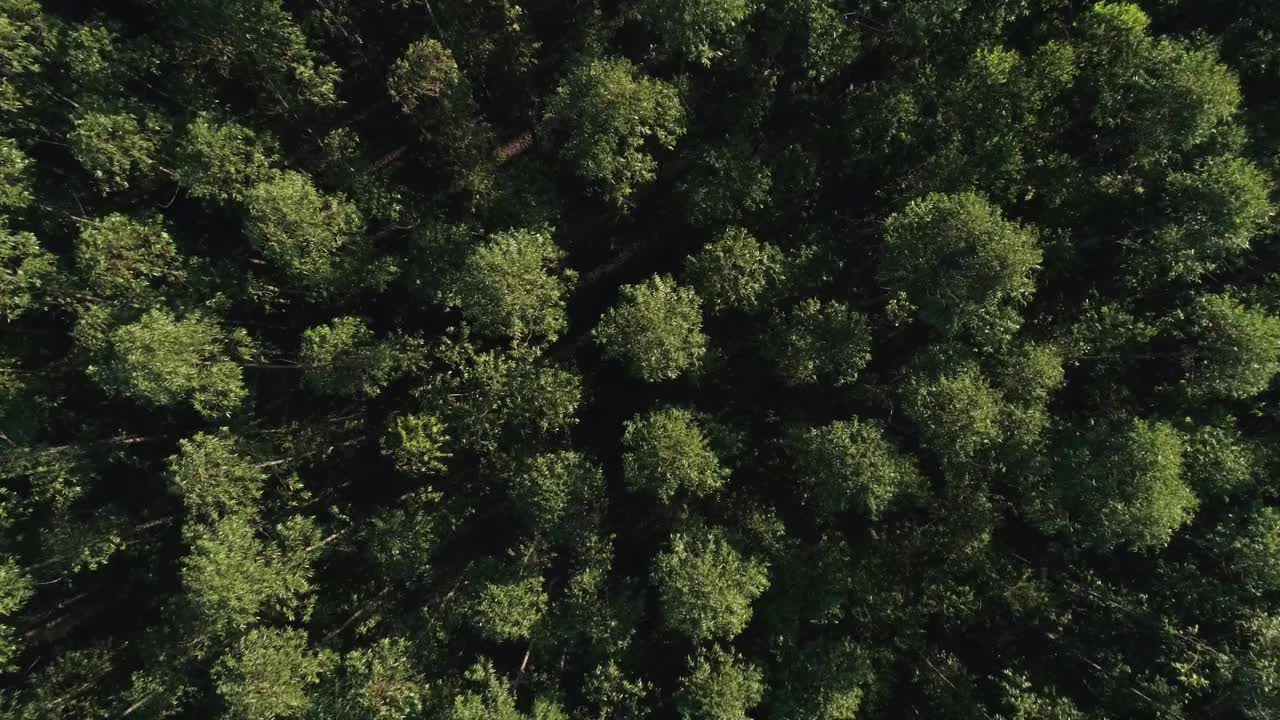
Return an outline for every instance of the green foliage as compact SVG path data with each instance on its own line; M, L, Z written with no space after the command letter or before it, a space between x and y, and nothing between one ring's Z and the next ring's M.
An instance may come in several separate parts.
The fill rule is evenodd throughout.
M1055 484L1058 501L1067 512L1082 542L1103 548L1125 545L1138 549L1157 550L1168 543L1174 532L1189 522L1199 502L1182 475L1184 445L1178 433L1165 423L1135 419L1116 428L1101 427L1072 440L1058 455Z
M350 317L340 317L325 325L312 328L304 332L299 353L299 363L304 370L307 383L319 393L342 396L365 395L376 396L392 381L401 364L401 354L393 342L379 340L361 319Z
M228 334L214 321L196 312L179 319L165 310L151 310L135 322L116 328L109 335L110 349L102 364L88 367L89 375L109 393L158 406L169 406L188 402L201 415L212 417L230 414L239 408L249 393L243 384L241 367L227 356L244 349L236 334Z
M668 83L647 77L624 58L591 60L572 69L548 102L547 121L564 129L568 136L561 149L561 154L583 180L597 187L600 194L616 207L626 208L637 188L654 180L657 174L657 161L646 146L651 144L671 150L686 131L685 111L677 90Z
M132 114L89 112L74 118L74 129L68 137L73 153L86 169L98 182L105 192L127 190L130 178L148 173L155 163L154 157L158 150L155 136L162 131L150 118L140 120Z
M242 720L268 720L300 716L312 708L313 702L309 692L335 666L336 658L328 651L315 652L309 649L306 635L302 630L253 629L239 641L234 650L222 659L214 669L214 684L226 707L227 717Z
M701 497L713 494L723 487L731 472L721 465L694 413L685 409L671 408L653 412L626 422L622 440L624 475L627 483L634 491L652 493L665 503L671 503L680 496Z
M249 517L257 512L266 479L264 472L248 459L242 456L234 438L226 434L214 435L199 433L179 442L179 452L168 458L168 470L177 489L181 494L190 521L198 519L203 522L213 522L223 517L232 516Z
M1233 691L1243 716L1252 720L1263 720L1269 716L1276 701L1280 699L1280 617L1259 614L1242 622L1242 633L1245 646L1240 654L1233 658L1233 674L1237 679Z
M408 474L419 475L437 472L444 470L444 461L451 455L445 449L450 440L447 434L447 426L438 417L429 415L398 415L393 419L383 440L383 451L391 457L398 469Z
M114 703L86 691L100 685L109 678L117 661L107 649L100 645L74 650L59 655L32 676L31 691L25 707L20 706L15 716L23 720L104 720L119 711Z
M1242 531L1230 545L1230 564L1240 588L1260 595L1280 590L1280 565L1276 561L1280 548L1280 511L1275 508L1263 508L1248 517Z
M0 719L10 720L230 718L320 720L641 720L645 718L1255 720L1280 708L1280 404L1280 261L1274 197L1280 161L1280 5L1264 0L1090 0L638 0L623 2L271 0L0 1Z
M776 247L759 241L743 228L729 228L721 233L697 255L687 261L686 266L699 295L707 301L710 310L718 313L732 310L752 313L759 309L767 294L782 281L785 273L783 254Z
M1169 177L1168 204L1176 212L1179 222L1176 231L1180 245L1191 249L1195 255L1210 260L1239 253L1248 249L1250 242L1262 229L1275 210L1270 200L1272 183L1268 175L1252 163L1240 157L1211 157L1198 171L1173 173Z
M821 383L839 387L855 384L859 374L869 364L872 335L868 318L839 301L823 302L810 297L774 319L768 341L783 380L791 386Z
M1006 702L1011 709L1008 720L1085 720L1087 716L1076 708L1069 699L1053 693L1037 693L1025 677L1013 676L1004 682L1007 697Z
M948 462L962 463L972 459L977 453L995 443L1001 436L1000 417L1003 409L1001 399L978 368L963 364L935 377L913 377L906 385L903 398L904 410L918 427L923 444Z
M884 253L878 273L883 284L919 309L920 320L944 338L967 337L983 347L1000 344L1022 325L1020 309L1035 291L1034 277L1043 257L1034 231L1002 218L998 210L978 195L967 193L956 195L933 194L914 201L886 221Z
M716 646L697 655L690 664L689 671L681 681L681 689L675 700L681 716L689 720L746 720L748 712L762 701L764 691L763 674L757 667L745 662L735 653Z
M1192 331L1199 342L1184 360L1187 390L1195 397L1214 398L1249 398L1265 390L1280 368L1280 318L1273 317L1260 310L1247 307L1228 295L1208 294L1199 297L1193 310Z
M48 28L38 0L5 0L0 6L0 60L7 69L4 77L0 79L0 112L11 113L24 109L29 103L27 83L40 69L44 61L47 48L46 39Z
M1212 141L1237 111L1241 100L1238 79L1209 50L1193 50L1176 41L1152 38L1148 33L1150 19L1136 4L1103 2L1095 5L1078 20L1083 66L1082 84L1087 86L1094 103L1089 118L1097 129L1107 133L1097 150L1104 154L1133 158L1133 165L1142 170L1165 163L1175 154Z
M326 196L319 191L307 175L291 170L250 187L245 198L246 218L245 231L250 241L291 278L305 288L323 291L334 280L336 255L363 230L364 222L358 208L342 195Z
M636 12L648 22L665 46L671 51L706 66L726 52L724 45L726 36L755 10L754 0L675 0L669 3L658 0L646 0L638 5Z
M1246 489L1251 484L1258 462L1256 449L1249 446L1248 442L1235 427L1210 426L1198 427L1185 438L1184 474L1189 484L1201 498L1225 497Z
M239 515L228 515L208 527L194 526L187 529L192 538L191 553L182 560L182 578L188 603L202 635L216 639L255 625L261 613L269 613L291 619L301 618L306 608L304 595L310 590L311 569L305 546L295 547L304 542L310 544L316 540L314 526L295 523L277 527L276 531L286 540L293 538L293 543L269 544L259 539L249 518Z
M701 300L692 290L679 286L668 276L655 276L643 284L624 286L621 290L622 300L605 314L592 334L606 356L623 361L634 376L646 382L657 382L675 379L686 371L698 369L706 352L707 338L702 332Z
M1042 402L1063 385L1065 378L1064 360L1060 351L1052 345L1036 343L1024 343L1011 348L1002 358L1000 366L994 375L997 385L1009 400L1024 402Z
M9 624L10 620L34 595L31 579L22 570L13 557L4 557L0 562L0 671L12 671L14 662L21 648L21 642L17 636L17 628Z
M91 289L106 299L118 299L124 301L141 301L149 296L153 283L179 279L181 273L177 249L159 216L138 221L119 213L114 213L103 218L83 223L76 247L76 264Z
M56 268L56 259L52 254L43 249L35 236L26 232L13 233L0 226L0 318L12 322L29 310L39 305L41 300L41 290L54 275Z
M564 430L577 422L577 411L582 401L582 378L575 373L556 367L533 362L527 357L494 352L480 353L465 345L447 346L445 354L451 373L428 392L440 408L440 415L454 431L454 437L469 447L486 452L496 451L501 441L518 441Z
M438 41L432 38L425 38L411 44L391 68L387 81L388 91L392 99L407 113L413 113L419 105L432 99L446 97L464 80L451 52Z
M12 139L0 137L0 212L27 207L31 204L33 197L31 189L31 160L22 151L18 144Z
M779 712L794 716L817 718L821 720L855 720L860 717L869 695L874 686L875 676L866 650L847 640L813 648L806 648L781 675L785 682L781 687L771 687L773 702Z
M343 665L351 691L350 696L351 716L376 720L406 720L422 712L426 696L424 679L414 666L410 656L412 645L402 638L382 638L373 645L350 652L343 659Z
M623 673L614 660L609 661L596 667L588 676L585 690L588 697L597 709L595 716L601 720L639 720L649 715L645 702L653 690L652 686L641 680L635 680Z
M691 221L696 225L713 227L718 225L740 221L743 216L761 211L769 204L772 180L770 169L756 154L752 148L737 144L728 146L714 146L700 153L694 170L680 182L680 189L685 196Z
M296 112L294 104L324 108L339 104L338 88L341 72L336 65L326 62L312 49L306 32L281 0L166 0L161 7L172 31L187 39L175 48L174 57L187 67L205 67L223 78L233 78L260 90L263 97L258 101L266 110L281 113Z
M490 577L479 586L475 597L468 610L471 620L483 635L494 640L519 640L529 638L535 627L547 608L548 598L540 576L521 577L511 574L508 569L496 567L489 573Z
M813 488L815 506L824 513L837 513L856 506L873 518L883 514L893 499L900 494L917 490L922 481L918 471L909 457L903 454L885 437L883 429L874 423L854 420L836 422L806 431L795 439L798 477Z
M270 179L275 153L272 143L248 128L233 122L224 122L206 113L196 117L188 126L178 149L180 179L193 197L214 201L234 200L244 202L250 189Z
M394 508L383 510L369 519L362 538L369 563L380 575L399 582L417 582L429 576L433 556L441 537L448 529L448 518L439 509L440 495L426 488L407 495Z
M668 627L696 641L718 638L730 639L742 632L752 617L752 604L769 586L767 567L759 561L744 557L729 541L724 532L718 529L701 529L673 534L668 549L659 554L654 564L653 579L659 590L662 613Z
M512 482L512 497L519 511L539 530L553 531L564 525L572 526L582 521L600 505L604 492L604 479L600 468L580 453L569 451L560 451L536 456Z
M498 675L490 661L482 660L468 670L465 675L467 690L455 696L452 707L447 716L450 720L524 720L523 716L518 712L514 695L509 683Z
M567 329L568 323L565 307L566 298L575 277L573 271L558 271L565 257L547 231L516 230L497 234L471 252L454 283L445 291L449 304L458 308L480 333L513 338L518 343L553 342Z

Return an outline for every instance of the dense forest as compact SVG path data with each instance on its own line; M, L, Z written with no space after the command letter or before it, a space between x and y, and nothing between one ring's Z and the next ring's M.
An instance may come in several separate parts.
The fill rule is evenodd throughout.
M1270 0L207 0L0 0L0 719L192 718L346 720L898 720L1252 720L1280 718L1280 198L1280 2Z

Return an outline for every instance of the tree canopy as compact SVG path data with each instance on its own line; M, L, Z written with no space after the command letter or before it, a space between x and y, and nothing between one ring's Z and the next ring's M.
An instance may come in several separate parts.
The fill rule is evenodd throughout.
M1280 717L1280 253L1280 4L1271 0L466 0L0 0L0 720L659 720L903 720L1260 720Z

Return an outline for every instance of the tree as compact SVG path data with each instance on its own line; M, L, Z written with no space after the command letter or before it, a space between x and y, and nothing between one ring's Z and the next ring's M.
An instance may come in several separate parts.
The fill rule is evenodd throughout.
M31 186L32 162L21 149L17 142L9 138L0 137L0 188L0 211L8 211L28 207L31 203L33 198Z
M659 590L662 613L668 627L696 641L718 638L730 639L740 633L751 619L753 602L770 586L766 566L762 563L742 556L731 544L723 531L716 529L698 529L673 535L668 549L659 554L654 564L653 579Z
M454 429L453 435L459 443L483 453L495 452L506 443L515 444L565 430L577 422L577 411L582 401L582 378L574 372L536 362L528 356L517 353L479 352L467 343L448 343L439 354L451 373L441 376L423 392L448 426Z
M651 143L670 150L685 133L686 116L679 94L674 87L662 81L646 77L627 60L620 58L590 60L573 68L557 88L548 105L546 121L556 127L563 127L567 136L560 152L582 180L598 187L603 198L618 208L626 208L638 187L655 180L657 172L657 161L645 146Z
M1230 659L1234 678L1232 694L1243 716L1252 720L1263 720L1268 717L1280 696L1280 617L1259 613L1241 621L1242 651Z
M512 337L516 343L551 343L567 329L568 323L565 307L566 297L576 276L571 270L559 271L565 256L547 231L516 230L497 234L471 252L460 273L445 293L448 304L458 308L481 334Z
M1227 497L1247 489L1253 481L1258 463L1258 449L1250 446L1249 442L1232 423L1224 426L1207 425L1194 428L1185 438L1184 475L1188 483L1200 497L1205 499Z
M759 241L743 228L729 228L721 233L697 255L686 261L686 268L700 296L706 300L711 310L718 313L728 311L755 312L769 293L782 281L785 272L783 254L775 247Z
M679 286L668 276L653 276L643 284L624 286L621 291L623 302L608 310L592 334L606 357L624 361L633 375L647 383L674 379L687 370L695 370L700 366L706 350L707 338L702 332L701 301L693 291Z
M864 41L858 25L846 19L846 7L833 0L790 0L780 4L761 4L763 21L771 31L766 35L771 47L794 47L803 76L815 83L825 83L858 58L864 49Z
M428 102L432 99L447 97L464 80L451 52L438 41L432 38L425 38L411 44L392 67L387 80L388 92L405 113L415 112L420 104Z
M962 463L973 459L976 454L999 440L1001 435L1000 418L1003 410L1001 397L991 386L978 368L970 364L961 364L957 367L936 374L926 371L909 379L903 391L904 410L917 426L924 444L944 460L954 463Z
M148 174L156 163L153 157L157 152L155 137L163 131L155 118L147 117L140 121L134 114L89 112L74 118L74 129L68 137L73 152L85 168L101 184L104 193L128 189L130 179Z
M1030 682L1024 677L1013 675L1003 683L1005 687L1007 705L1012 708L1009 720L1084 720L1087 716L1078 710L1071 700L1055 693L1042 693L1034 691Z
M158 216L137 220L116 212L105 217L82 224L76 248L76 264L91 289L105 299L129 302L145 300L151 293L153 283L179 279L182 274L176 245Z
M613 659L596 667L588 676L585 689L586 695L597 710L596 716L604 720L636 720L647 717L649 710L646 706L646 702L653 691L653 686L642 680L636 680L624 673Z
M1179 434L1165 423L1132 419L1112 428L1103 424L1074 438L1058 453L1054 484L1057 500L1068 514L1080 541L1103 549L1125 544L1140 550L1157 550L1168 543L1174 532L1189 522L1199 502L1182 477L1184 446Z
M1172 263L1174 273L1195 278L1219 266L1222 260L1232 258L1247 250L1251 241L1263 228L1275 211L1270 199L1273 181L1253 163L1238 157L1218 156L1209 159L1194 172L1175 172L1168 177L1167 204L1174 214L1173 223L1159 235L1164 245L1160 250L1165 257L1156 264L1167 267Z
M1241 101L1238 79L1208 50L1193 50L1178 41L1149 36L1150 19L1136 4L1120 2L1098 2L1080 17L1076 27L1082 72L1077 89L1093 103L1088 119L1091 126L1102 131L1095 155L1120 163L1121 171L1142 170L1162 165L1179 154L1208 143L1229 124Z
M249 631L214 668L213 683L225 705L228 717L240 720L268 720L301 716L313 706L310 690L331 671L336 663L336 657L329 651L317 652L309 649L306 634L301 630L260 628Z
M803 482L812 488L816 507L825 513L839 513L851 507L858 507L872 518L881 516L896 496L917 490L923 481L912 460L895 448L885 436L882 428L875 423L854 419L832 423L805 431L796 438L797 470Z
M231 79L258 92L257 104L267 112L290 115L304 108L327 109L339 103L338 86L341 75L339 68L310 47L307 33L281 0L164 0L160 13L170 21L170 38L182 38L182 42L171 43L173 60L182 68L206 68L211 71L196 76L221 80Z
M0 224L0 318L12 322L29 310L39 305L42 299L40 291L54 275L57 265L55 256L43 249L35 236L26 232L12 233Z
M944 338L965 337L983 347L999 345L1021 327L1020 307L1028 301L1035 290L1034 277L1043 256L1035 234L1030 228L1003 219L998 210L977 194L965 193L956 195L931 194L908 204L905 209L886 220L884 250L878 277L887 288L918 308L921 321Z
M625 424L623 439L623 465L626 482L633 491L653 493L664 503L672 503L678 496L700 497L713 494L723 487L731 472L721 465L694 413L686 409L669 408L633 418Z
M827 642L804 647L777 673L777 686L770 685L770 710L790 716L811 717L823 720L854 720L860 716L874 689L876 678L867 650L844 638L833 638Z
M394 507L382 509L370 516L362 530L360 539L364 556L375 573L391 582L413 586L430 577L437 546L446 535L452 519L440 508L442 496L428 487L408 494Z
M383 452L391 456L398 469L404 472L417 475L438 472L445 469L444 461L451 455L445 449L450 440L446 426L439 417L428 415L413 414L395 416L383 440Z
M1264 508L1251 514L1246 520L1241 531L1229 546L1229 564L1236 582L1241 590L1258 595L1264 595L1280 590L1280 568L1275 559L1280 551L1280 512L1273 508Z
M510 569L493 563L484 573L484 580L479 585L468 612L473 623L484 636L497 641L528 639L547 608L548 597L543 586L543 579L537 575L521 577Z
M1219 294L1205 294L1197 298L1193 309L1192 332L1197 343L1184 359L1187 376L1185 383L1189 393L1196 398L1249 398L1265 390L1280 369L1280 320L1257 309L1247 307L1229 295Z
M517 710L515 698L509 683L498 675L491 662L485 659L468 669L464 676L468 690L455 696L452 707L447 715L451 720L526 720Z
M233 636L256 624L262 614L269 614L293 620L302 614L304 596L310 589L311 568L305 548L319 539L315 527L301 520L276 527L284 541L279 545L265 543L257 537L251 517L230 514L206 526L195 524L186 528L191 540L191 552L182 561L182 578L186 601L196 623L197 635L192 639L198 643Z
M432 38L424 38L411 44L392 66L387 78L387 91L404 113L410 116L424 138L429 140L447 160L454 174L453 187L466 192L472 206L485 206L493 201L500 181L497 171L501 161L494 149L499 142L474 97L471 85L460 69L452 52L440 42ZM512 20L520 14L520 10L512 10Z
M759 212L768 206L773 183L770 169L758 155L755 148L740 142L725 146L712 146L697 153L695 168L679 182L679 187L686 200L691 221L698 226L711 227L740 222L744 217Z
M249 517L257 513L266 478L264 472L248 459L242 456L236 440L231 435L198 433L192 437L179 442L179 453L168 457L168 470L175 486L182 496L190 522L214 522L226 516Z
M303 334L298 363L304 369L306 381L319 392L339 396L351 396L360 395L377 396L394 377L402 363L400 353L392 341L378 341L373 333L361 319L350 317L340 317L328 324L308 329Z
M101 365L89 366L88 372L108 393L159 406L169 406L187 402L201 415L212 417L230 414L241 406L248 394L243 384L241 367L228 356L235 354L245 354L248 339L234 333L227 333L214 321L198 313L192 313L180 319L168 311L156 309L148 312L135 322L117 328L109 334L109 352Z
M349 691L346 704L351 713L343 717L368 718L372 720L405 720L423 711L427 695L425 679L411 660L412 645L403 638L382 638L373 644L347 653L344 657L342 663Z
M188 716L290 720L638 720L662 717L1254 720L1280 709L1280 325L1280 236L1274 198L1280 163L1280 4L1271 0L633 0L603 1L0 0L0 720L170 720Z
M538 531L554 532L564 525L574 527L600 510L605 487L603 474L596 464L580 453L572 451L557 451L536 456L512 482L512 498L518 509Z
M309 177L299 172L288 171L250 187L245 200L247 216L245 230L250 241L291 278L307 289L319 291L327 290L335 275L336 255L363 231L364 221L358 209L344 195L324 196L314 185Z
M10 624L9 618L15 615L34 595L31 579L26 575L12 556L0 558L0 618L5 619L0 625L0 670L9 671L13 670L13 663L21 649L21 642L18 638L17 627Z
M45 17L37 0L10 0L0 8L3 12L3 22L0 26L0 59L9 70L0 82L0 112L14 113L27 107L30 101L28 97L30 90L27 86L39 72L46 59L48 27Z
M277 152L271 139L235 122L227 121L206 113L198 115L187 127L178 147L177 164L180 178L192 196L211 201L228 201L245 202L251 188L271 180Z
M710 65L713 60L724 55L726 51L722 46L728 34L757 8L751 0L679 0L665 3L658 0L647 0L638 5L636 12L648 22L669 52L677 53L703 65Z
M746 720L748 712L762 701L764 693L763 673L756 667L746 662L735 653L713 646L710 650L699 654L691 660L687 674L681 681L681 689L675 700L681 716L689 720Z
M861 372L870 362L872 337L870 324L866 316L837 301L824 302L811 298L774 317L766 344L775 358L781 377L790 386L823 383L839 387L853 385Z

